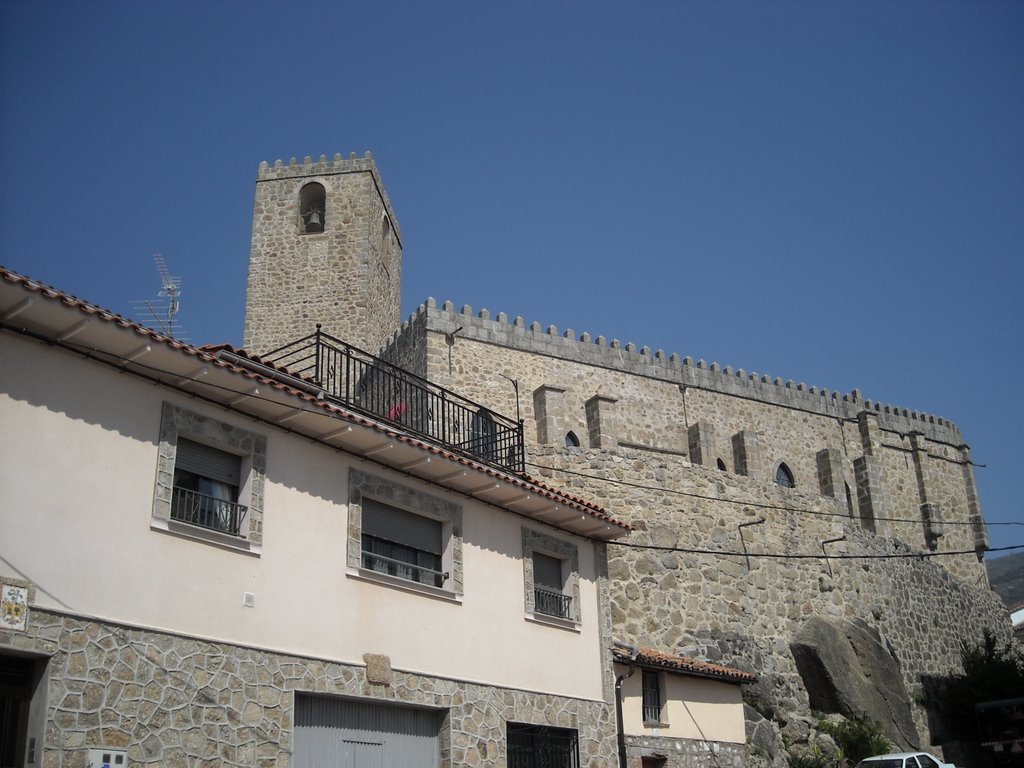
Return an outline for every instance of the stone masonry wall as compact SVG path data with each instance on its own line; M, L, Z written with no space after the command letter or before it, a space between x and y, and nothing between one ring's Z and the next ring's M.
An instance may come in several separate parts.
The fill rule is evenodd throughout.
M664 759L664 768L744 768L746 749L743 745L715 742L647 736L626 736L627 768L643 768L642 757L656 757Z
M323 155L317 163L308 158L300 165L293 159L289 164L261 165L256 186L243 344L252 353L263 354L313 333L318 321L326 332L369 352L377 352L400 321L401 237L396 221L372 157L343 159L338 155L331 161ZM324 232L304 233L299 212L299 190L311 181L324 185L326 193Z
M581 495L596 497L611 510L630 509L635 532L625 542L608 544L614 632L618 638L755 671L761 680L746 692L766 712L809 714L806 694L788 644L802 623L813 615L845 620L859 617L878 630L900 663L906 687L913 697L923 693L922 679L959 672L961 642L980 643L983 628L991 628L1004 640L1010 636L1004 608L989 588L956 580L936 559L922 558L898 540L865 532L838 502L794 489L764 487L745 478L702 467L686 467L640 451L550 448L536 456L537 462L556 468L541 473L547 480ZM842 536L847 540L828 545L829 561L820 556L821 542ZM925 713L914 705L919 732L928 735ZM878 558L839 559L845 554L865 554ZM810 555L794 559L778 555ZM736 554L706 554L710 550Z
M364 666L293 656L98 621L32 608L26 632L0 631L0 651L10 649L49 656L47 725L41 763L44 768L85 768L87 748L97 746L127 750L129 766L198 767L202 766L289 767L291 763L295 692L330 694L430 707L447 711L442 730L443 766L505 766L506 722L513 721L578 729L581 765L614 765L616 750L614 705L494 687L392 670L389 683L377 683Z
M559 444L569 430L592 446L586 403L596 396L607 398L602 403L605 437L614 432L614 445L672 458L689 465L724 467L725 471L772 484L780 461L792 470L797 488L815 495L829 494L869 528L913 547L934 552L982 550L988 541L978 506L968 448L956 427L947 420L865 401L857 392L841 396L801 385L787 386L684 362L575 338L570 330L562 336L508 321L503 313L494 322L484 309L475 317L467 306L459 313L449 303L439 309L428 300L393 337L392 349L416 350L417 373L504 414L516 414L515 390L504 376L518 380L528 457L549 444ZM558 424L559 434L542 441L533 392L543 386L558 387L558 414L541 414L547 424ZM974 554L942 558L942 564L959 578L973 584L986 579L984 566ZM836 459L834 488L823 487L820 454L828 451ZM871 487L858 486L858 460L870 469L860 479ZM699 431L699 444L693 445L694 431Z
M524 323L427 302L392 339L407 359L425 363L419 373L506 415L516 413L515 391L504 377L517 378L527 443L528 472L600 504L638 529L625 544L694 550L687 552L608 545L615 637L752 669L761 679L749 696L768 712L809 714L807 696L788 645L808 617L862 618L879 631L898 660L912 697L922 693L922 678L956 673L962 641L977 642L986 626L1001 636L1009 632L1004 609L988 589L984 569L974 551L987 544L966 447L957 428L945 419L864 401L858 392L843 395L635 349ZM781 461L792 471L795 488L780 487L773 481ZM826 545L830 554L873 555L863 559L822 559L822 541L846 537ZM914 703L918 730L927 738L926 714ZM802 554L806 558L743 557L744 546L753 555ZM564 438L571 430L582 447L567 447ZM702 554L703 550L726 551L733 555Z
M436 308L428 300L395 335L391 349L402 350L404 359L422 366L415 371L503 414L516 414L515 390L505 377L517 379L529 455L573 432L584 445L610 447L608 437L614 432L614 445L677 459L687 465L722 467L727 474L740 474L773 489L776 469L782 461L792 470L796 488L816 495L830 493L869 530L895 537L914 548L937 552L973 551L988 544L974 489L969 453L957 428L947 420L863 401L857 393L841 397L800 386L792 388L568 338L509 323L503 315L492 321L485 310L476 318L468 309ZM960 578L973 583L986 581L984 566L974 554L942 558L943 565ZM558 434L541 441L533 392L542 387L557 387L557 403L541 414L547 425L557 425ZM826 489L821 473L822 451L835 458L833 489ZM593 443L594 413L601 417L604 442ZM595 396L602 400L588 413L587 408ZM870 470L858 476L858 461ZM629 519L628 510L613 510Z

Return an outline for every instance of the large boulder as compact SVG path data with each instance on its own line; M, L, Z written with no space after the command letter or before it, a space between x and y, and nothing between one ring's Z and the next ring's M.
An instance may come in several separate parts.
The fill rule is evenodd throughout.
M807 620L800 628L789 645L808 694L811 709L827 713L837 713L848 717L863 714L881 723L888 737L901 749L915 749L920 741L911 713L908 696L897 660L883 642L878 632L861 620L837 621L817 617Z

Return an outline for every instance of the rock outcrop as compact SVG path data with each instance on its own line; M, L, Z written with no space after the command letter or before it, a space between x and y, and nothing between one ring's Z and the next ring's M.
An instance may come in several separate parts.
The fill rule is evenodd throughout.
M917 748L920 741L912 716L908 696L898 662L877 631L859 619L844 621L814 617L804 622L791 642L791 650L808 694L811 709L826 713L837 713L848 717L863 714L881 723L890 739L902 749Z

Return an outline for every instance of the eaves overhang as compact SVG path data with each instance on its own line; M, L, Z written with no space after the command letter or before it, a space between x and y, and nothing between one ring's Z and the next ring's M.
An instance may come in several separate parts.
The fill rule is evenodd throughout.
M613 650L613 661L622 664L629 664L636 667L666 671L689 676L700 677L738 684L757 682L757 676L752 673L702 660L680 656L644 647L633 647L635 654L625 649L629 646L618 645Z
M623 537L631 531L629 524L613 519L603 508L527 476L504 472L397 430L393 424L383 423L329 402L304 380L283 375L274 377L217 356L222 347L200 348L182 342L0 266L0 325L5 331L22 333L47 344L73 352L183 393L193 395L317 443L535 521L584 537L609 541Z

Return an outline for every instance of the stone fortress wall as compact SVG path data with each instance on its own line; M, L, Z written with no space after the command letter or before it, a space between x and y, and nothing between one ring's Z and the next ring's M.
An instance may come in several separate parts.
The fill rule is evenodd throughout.
M761 678L749 698L779 723L807 717L812 701L793 651L794 640L813 620L862 621L896 661L912 711L905 741L925 746L934 738L921 702L927 680L958 672L961 642L978 642L985 627L1008 639L1008 616L988 585L981 557L988 542L974 481L970 453L957 426L943 418L865 400L857 390L843 394L609 340L480 311L427 301L402 324L398 312L401 252L399 231L372 158L262 165L257 185L244 346L257 355L309 334L320 321L324 330L502 414L524 418L528 472L603 505L616 517L636 525L625 546L608 545L614 633L619 639L743 667ZM298 226L296 203L302 185L314 179L328 188L325 233L307 235ZM775 482L780 469L792 479L792 488Z
M597 502L638 528L625 546L609 545L615 635L629 641L745 667L761 676L754 696L769 712L809 715L809 698L789 646L802 625L813 617L864 621L877 631L899 661L907 692L919 702L925 680L958 672L961 641L978 642L985 626L1004 634L1005 610L989 588L980 554L988 544L967 448L957 427L946 419L863 400L859 392L841 394L669 355L532 324L427 300L395 334L384 353L397 362L504 415L516 414L516 392L509 379L518 380L529 472ZM702 551L821 555L822 542L842 538L825 546L831 555L868 554L876 559L785 558L707 554ZM926 712L915 702L912 713L923 745L931 741ZM774 479L780 461L790 469L795 487L781 487ZM647 546L695 550L690 552L640 548ZM915 553L938 556L888 559ZM580 446L566 445L570 431Z

